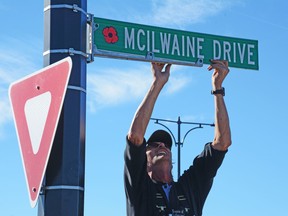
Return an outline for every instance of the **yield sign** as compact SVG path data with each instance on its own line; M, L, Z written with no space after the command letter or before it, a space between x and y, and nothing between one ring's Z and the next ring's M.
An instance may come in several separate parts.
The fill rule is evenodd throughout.
M11 84L9 91L10 101L12 106L14 118L23 165L29 194L31 207L35 207L39 194L52 146L65 95L72 67L72 61L70 57L66 58L43 69L25 77Z

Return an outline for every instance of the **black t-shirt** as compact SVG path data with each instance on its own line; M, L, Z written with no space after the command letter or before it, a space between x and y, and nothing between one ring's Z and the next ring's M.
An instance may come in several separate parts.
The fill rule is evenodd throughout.
M202 153L195 158L192 166L181 175L177 182L173 182L169 194L169 202L163 189L163 184L153 181L147 173L146 168L147 165L145 141L141 146L136 146L129 142L126 137L127 143L124 156L125 156L124 178L126 198L127 212L127 216L201 216L204 203L213 183L213 179L216 175L217 171L221 164L227 151L219 151L212 148L211 143L206 144Z

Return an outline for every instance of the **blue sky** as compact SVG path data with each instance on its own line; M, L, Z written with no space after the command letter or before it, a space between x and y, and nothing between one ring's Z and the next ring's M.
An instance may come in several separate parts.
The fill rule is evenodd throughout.
M234 0L145 0L131 1L100 0L88 2L88 12L98 17L196 32L259 40L259 71L236 69L232 68L230 73L223 85L226 89L225 101L229 112L233 143L219 171L205 205L203 215L212 216L256 216L287 215L288 175L286 157L288 148L286 143L288 111L286 83L288 79L285 53L288 47L288 22L286 9L288 5L286 0L264 1ZM123 183L123 153L125 145L125 137L136 109L152 81L149 63L101 58L95 58L94 62L88 65L87 70L86 172L85 179L85 215L125 215L125 197ZM2 2L0 6L0 114L0 161L1 183L0 192L1 216L24 216L37 215L37 210L30 207L22 163L8 96L8 88L10 83L42 68L43 62L43 1L36 1L31 4L24 1L11 0ZM174 120L180 116L183 121L202 122L213 123L214 113L213 98L210 94L211 84L211 74L205 65L201 68L182 66L173 66L169 82L164 88L154 109L153 117ZM213 139L214 131L210 126L191 132L187 137L181 150L182 155L181 164L182 171L189 166L196 155L201 152L205 143ZM177 177L177 153L175 145L172 151L175 165L173 173ZM147 131L147 137L154 130L160 128L151 121ZM176 134L177 130L176 125L168 124L169 128ZM182 126L183 133L191 128Z

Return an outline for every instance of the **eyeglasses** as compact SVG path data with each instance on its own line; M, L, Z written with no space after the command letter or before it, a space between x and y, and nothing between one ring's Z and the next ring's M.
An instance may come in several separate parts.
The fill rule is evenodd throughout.
M149 142L151 143L147 143L146 147L150 147L155 148L159 147L161 144L161 143L153 142ZM163 143L164 144L166 148L170 149L170 146L166 145L168 144Z

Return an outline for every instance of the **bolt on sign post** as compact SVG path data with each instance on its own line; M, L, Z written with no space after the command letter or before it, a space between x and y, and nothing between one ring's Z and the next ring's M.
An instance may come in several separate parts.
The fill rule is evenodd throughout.
M259 70L258 57L258 41L252 40L198 33L171 29L137 24L118 21L94 17L94 33L93 37L94 49L94 56L101 56L113 58L127 59L143 61L150 61L170 63L183 65L202 66L203 64L209 64L209 59L222 59L228 61L230 67Z

